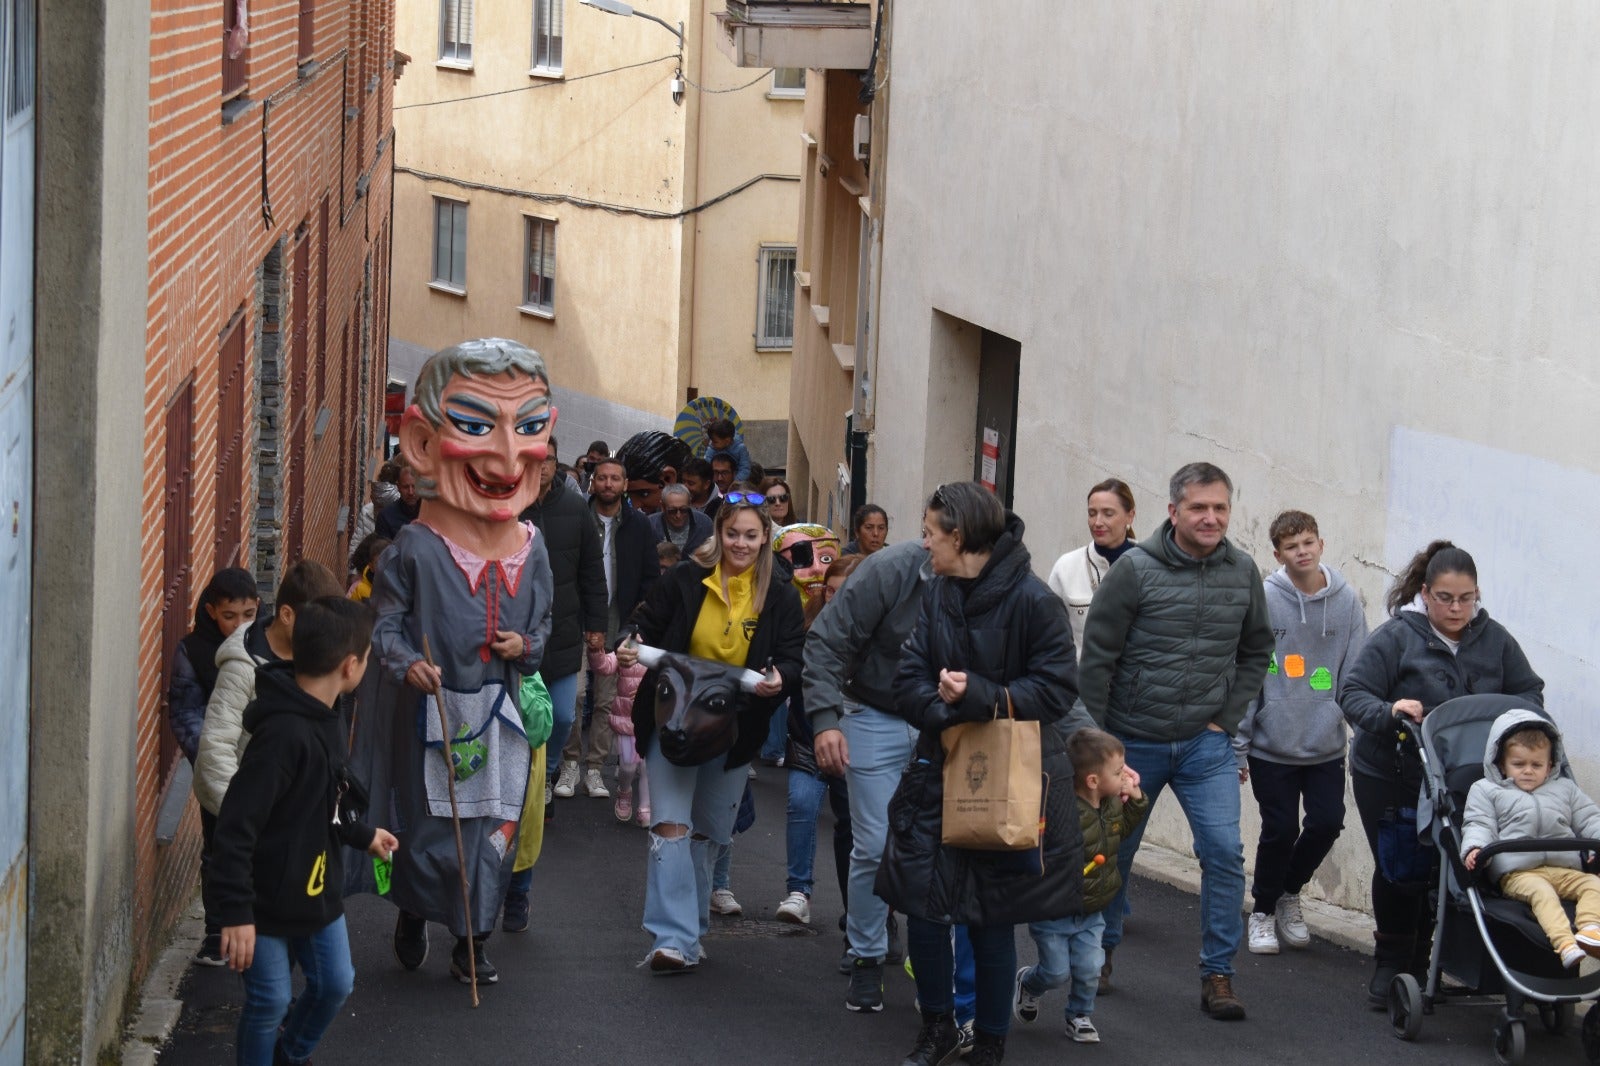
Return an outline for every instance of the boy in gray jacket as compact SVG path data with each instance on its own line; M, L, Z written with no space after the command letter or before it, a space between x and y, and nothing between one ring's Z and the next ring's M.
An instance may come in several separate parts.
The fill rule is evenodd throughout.
M1480 849L1496 841L1541 839L1600 839L1600 808L1562 771L1567 768L1560 735L1554 724L1531 710L1515 709L1499 716L1491 727L1484 758L1485 776L1470 787L1463 820L1462 855L1465 867L1476 870ZM1488 870L1506 897L1528 903L1566 968L1575 967L1586 954L1600 958L1600 877L1582 872L1576 849L1539 852L1510 852L1490 857ZM1575 900L1578 932L1576 938L1560 901Z
M1311 938L1302 914L1300 892L1329 853L1341 831L1344 817L1346 728L1336 696L1346 664L1353 662L1368 631L1359 597L1336 570L1321 564L1324 547L1314 516L1296 509L1278 514L1268 529L1279 568L1263 581L1276 646L1260 697L1251 703L1233 741L1242 780L1249 781L1260 810L1262 828L1256 855L1252 910L1248 924L1248 950L1254 954L1278 954L1281 941L1296 949L1308 946Z

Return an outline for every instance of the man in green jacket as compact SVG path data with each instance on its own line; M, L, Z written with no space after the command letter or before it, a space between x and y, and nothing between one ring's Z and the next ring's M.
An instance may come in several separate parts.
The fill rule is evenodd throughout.
M1094 721L1124 742L1127 761L1153 805L1170 784L1186 814L1201 867L1201 1008L1219 1020L1243 1019L1244 1006L1232 989L1233 961L1243 934L1244 869L1238 771L1230 743L1250 700L1259 693L1275 643L1261 579L1253 560L1226 540L1233 485L1222 469L1208 463L1190 463L1171 478L1168 522L1106 573L1086 620L1079 676L1081 698ZM1107 912L1103 985L1108 986L1112 953L1121 939L1128 877L1147 822L1127 836L1117 854L1124 885Z

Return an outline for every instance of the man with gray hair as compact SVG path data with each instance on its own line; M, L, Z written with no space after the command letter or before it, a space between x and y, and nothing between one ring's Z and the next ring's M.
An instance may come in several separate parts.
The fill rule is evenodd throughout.
M1080 696L1094 721L1124 742L1126 762L1153 806L1169 785L1186 814L1201 867L1201 1006L1212 1018L1242 1020L1245 1008L1232 988L1233 962L1243 934L1244 869L1238 773L1230 742L1250 701L1259 694L1275 644L1261 577L1253 560L1226 540L1232 497L1232 482L1220 468L1204 462L1184 465L1170 480L1169 520L1106 573L1086 620L1079 671ZM1123 887L1106 912L1102 990L1109 990L1112 953L1121 939L1130 866L1149 820L1126 836L1117 856Z
M712 534L713 522L707 515L692 506L690 490L680 482L663 486L661 493L662 510L648 516L656 541L669 541L677 546L682 556L687 559Z

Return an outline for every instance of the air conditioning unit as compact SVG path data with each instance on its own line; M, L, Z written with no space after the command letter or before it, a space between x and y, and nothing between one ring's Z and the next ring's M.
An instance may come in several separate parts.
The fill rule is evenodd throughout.
M870 153L871 129L870 115L859 114L854 117L853 138L853 153L856 160L867 163Z

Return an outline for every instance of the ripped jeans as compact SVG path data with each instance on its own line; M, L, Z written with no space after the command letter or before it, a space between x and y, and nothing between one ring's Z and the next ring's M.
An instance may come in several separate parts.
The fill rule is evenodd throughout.
M747 779L747 767L724 768L724 756L697 767L679 767L661 756L656 738L652 735L645 756L650 768L651 812L652 822L647 872L643 927L653 938L652 949L677 949L689 964L697 963L701 954L700 939L708 929L713 857L711 843L728 844ZM666 823L689 827L689 834L675 839L658 836L656 829Z

